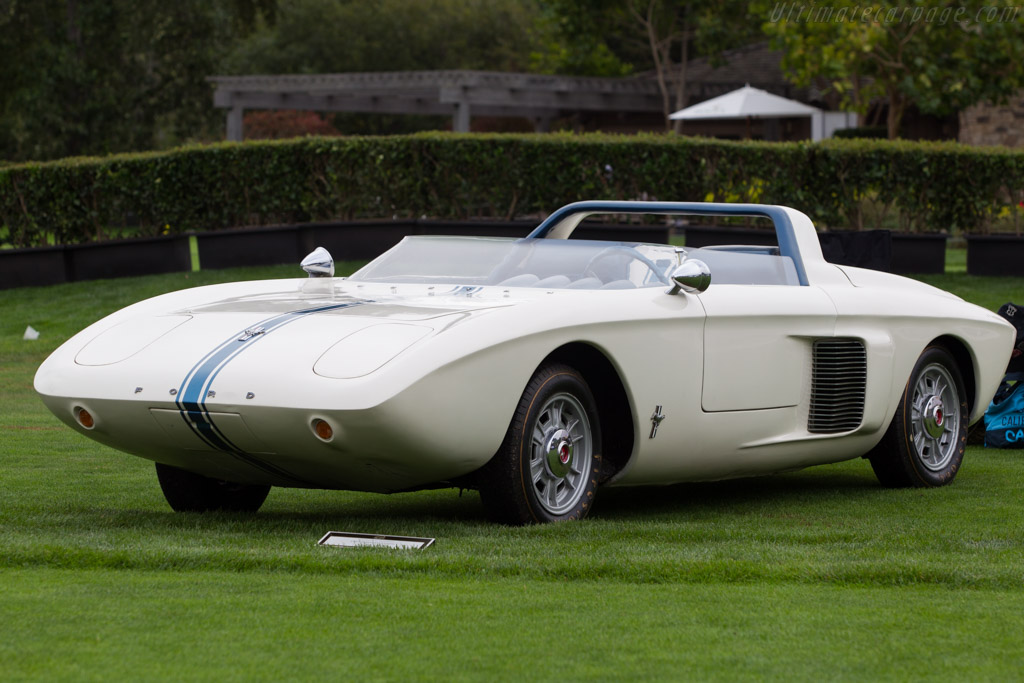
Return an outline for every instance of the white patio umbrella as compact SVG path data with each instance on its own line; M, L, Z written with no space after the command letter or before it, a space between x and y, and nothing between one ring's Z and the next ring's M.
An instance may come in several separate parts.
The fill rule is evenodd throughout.
M731 92L691 106L673 113L669 118L673 120L740 119L748 119L748 138L749 136L749 120L753 118L818 117L823 113L820 109L752 87L748 85Z

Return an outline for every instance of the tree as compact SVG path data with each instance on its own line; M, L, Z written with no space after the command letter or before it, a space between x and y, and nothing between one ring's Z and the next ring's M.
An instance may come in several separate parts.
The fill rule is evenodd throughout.
M560 18L561 42L556 44L576 47L570 53L579 64L607 64L621 73L604 73L587 75L621 75L632 68L653 70L662 98L666 127L679 133L682 121L669 121L669 114L687 105L687 71L689 60L697 55L719 58L724 50L751 41L757 23L748 20L748 0L601 0L546 0L545 7ZM579 54L590 54L590 61L580 61Z
M611 77L624 76L633 72L637 62L647 65L650 56L644 48L633 49L635 41L623 41L619 27L623 24L620 4L605 0L541 0L538 21L538 43L531 55L531 72L576 76Z
M160 148L190 140L217 139L221 135L222 117L212 106L212 87L205 79L213 74L298 73L439 69L527 70L540 33L538 0L288 0L100 0L0 0L0 135L0 159L23 160ZM334 118L355 124L345 129L391 133L417 123L407 117L390 127L384 117L374 117L372 128L343 115Z
M355 0L291 0L279 6L274 25L265 25L233 46L223 64L224 73L239 74L268 73L327 73L373 71L463 69L526 71L536 33L537 7L532 0Z
M704 54L718 55L725 46L720 30L723 18L747 3L741 2L690 0L686 1L648 0L631 0L627 5L629 14L646 36L654 66L655 75L662 97L665 120L675 133L681 132L683 121L669 119L670 114L685 107L688 103L687 88L687 70L691 51L695 48Z
M1001 102L1024 87L1024 71L1018 67L1024 57L1024 15L1007 0L953 3L930 0L896 3L885 2L869 4L840 0L825 6L762 2L757 7L765 19L764 30L785 54L783 65L790 77L800 86L821 80L840 96L843 105L863 115L874 100L884 99L888 106L888 136L896 138L905 108L913 103L924 113L945 115L982 101Z
M275 0L177 0L171 3L154 0L11 0L0 5L0 82L0 158L20 160L147 149L210 135L219 129L220 118L213 110L211 89L205 78L215 71L227 44L248 28L272 18Z
M674 3L657 0L635 0L628 4L629 15L642 27L647 39L654 65L655 74L663 102L663 111L667 125L671 125L674 132L681 131L682 121L670 122L670 114L685 107L687 102L686 77L691 43L694 39L697 28L695 2ZM678 61L673 63L674 52L678 55Z

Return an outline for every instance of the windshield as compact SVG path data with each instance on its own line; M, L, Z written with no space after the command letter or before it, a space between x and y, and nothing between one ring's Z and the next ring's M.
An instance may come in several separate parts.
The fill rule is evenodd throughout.
M621 289L667 285L670 272L680 263L680 253L671 246L617 242L550 239L515 239L433 236L410 236L351 276L350 280L370 282L421 283L445 283L467 285L491 285L509 287L539 287L551 289Z

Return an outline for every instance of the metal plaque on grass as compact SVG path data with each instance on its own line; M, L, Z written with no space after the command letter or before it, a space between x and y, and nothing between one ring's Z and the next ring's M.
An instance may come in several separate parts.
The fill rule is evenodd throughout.
M382 535L330 531L319 540L318 545L349 547L384 547L404 549L424 549L434 543L434 538Z

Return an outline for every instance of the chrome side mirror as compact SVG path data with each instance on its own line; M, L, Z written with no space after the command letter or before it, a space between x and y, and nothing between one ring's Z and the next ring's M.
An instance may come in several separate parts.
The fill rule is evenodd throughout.
M700 293L705 291L711 283L711 270L705 262L695 259L687 259L672 272L671 278L673 285L667 293L671 295L675 295L682 291L689 293Z
M335 272L333 259L329 252L323 247L318 247L305 257L300 264L303 270L308 273L310 278L323 277L333 277Z

